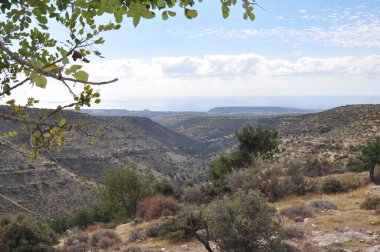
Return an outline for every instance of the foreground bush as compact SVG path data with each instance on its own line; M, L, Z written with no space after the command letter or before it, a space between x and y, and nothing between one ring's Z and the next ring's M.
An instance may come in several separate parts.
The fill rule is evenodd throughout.
M342 182L334 178L327 178L325 179L324 179L321 185L321 191L326 194L334 194L346 191L345 187L344 189Z
M362 203L360 207L363 209L368 210L375 210L379 208L380 206L380 197L376 196L370 196L372 197L367 197L365 201Z
M295 205L297 206L290 207L282 210L280 213L285 216L291 219L296 220L300 218L303 220L305 218L309 218L313 216L313 210L311 207L303 205Z
M207 219L212 239L216 242L219 248L223 251L281 251L279 234L281 229L281 225L279 219L277 218L275 209L267 204L267 202L261 193L257 191L246 191L240 190L231 196L225 196L221 199L213 201L208 208L208 214Z
M99 248L102 249L107 249L114 245L115 245L121 242L121 240L116 232L112 230L108 229L101 229L92 233L91 238L90 236L89 244L93 247Z
M332 201L322 200L313 200L307 204L307 206L312 208L316 210L328 210L333 209L331 210L336 210L338 209L335 203L331 202Z
M65 241L62 250L64 252L80 252L87 251L89 248L88 239L89 241L89 236L85 233L80 232L77 230L76 229Z
M52 229L47 225L37 220L32 219L23 215L17 215L7 219L7 221L2 221L0 227L0 251L26 251L30 252L39 251L46 251L51 250L54 245L58 243L58 239L56 235Z
M144 219L149 220L155 219L165 215L172 215L176 213L180 208L178 204L176 202L172 197L168 197L161 195L157 195L143 200L138 203L137 208L137 216Z

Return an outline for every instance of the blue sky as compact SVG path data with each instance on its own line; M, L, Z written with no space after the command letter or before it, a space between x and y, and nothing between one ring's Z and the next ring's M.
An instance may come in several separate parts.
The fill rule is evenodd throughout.
M119 78L117 83L101 88L102 103L94 108L114 108L164 110L206 110L215 106L261 106L268 105L325 108L353 103L380 103L380 0L364 1L331 1L261 0L257 2L266 9L255 8L256 20L252 22L243 20L242 15L243 9L236 5L232 10L229 19L222 19L219 0L205 0L200 4L195 5L200 15L196 19L188 20L178 11L177 16L166 21L157 18L150 20L142 20L137 28L132 27L131 20L124 20L122 29L105 35L106 43L99 48L106 58L93 61L87 68L92 80L103 80ZM65 100L65 96L57 97L57 88L47 92L50 99L41 106L52 106Z

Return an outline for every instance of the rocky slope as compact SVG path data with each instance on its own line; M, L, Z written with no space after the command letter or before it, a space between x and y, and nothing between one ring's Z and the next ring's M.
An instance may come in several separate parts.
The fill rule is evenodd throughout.
M147 118L135 117L96 117L85 114L71 112L67 112L62 115L69 123L74 124L84 123L89 125L84 127L87 132L98 134L103 137L93 139L78 132L73 132L66 137L66 143L59 151L51 152L51 157L44 153L34 162L29 161L28 150L21 149L19 145L25 141L26 133L21 130L19 135L12 139L13 144L9 146L4 138L0 145L0 193L16 201L21 205L46 217L56 214L62 214L72 212L81 207L87 206L95 202L97 198L94 189L96 182L100 181L102 173L107 169L129 165L144 171L148 169L158 176L169 176L180 183L189 180L198 181L202 179L203 174L194 173L192 166L201 163L201 156L203 152L203 145L192 139L168 129ZM19 124L3 121L0 124L0 134L19 129ZM4 212L17 209L5 200L0 199L0 212ZM43 110L32 110L32 114L43 112ZM6 107L0 107L3 113L8 111Z
M305 158L316 157L345 161L350 157L354 157L358 152L358 146L370 139L380 135L380 105L353 105L336 108L322 112L302 115L275 116L258 118L242 117L194 117L186 120L171 127L174 130L206 144L212 149L219 150L226 150L236 145L236 140L233 133L248 124L255 126L262 125L276 129L280 132L282 156L288 158L299 158L305 161Z

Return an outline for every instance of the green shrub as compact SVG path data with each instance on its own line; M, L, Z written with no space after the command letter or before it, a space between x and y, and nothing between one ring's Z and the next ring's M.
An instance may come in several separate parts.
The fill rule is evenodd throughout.
M101 229L92 233L90 238L89 243L92 247L94 247L102 249L107 249L114 245L115 245L121 242L121 240L118 235L114 230L106 229Z
M282 210L280 213L285 216L291 219L295 220L298 218L303 218L301 219L308 218L309 218L313 216L313 210L311 207L300 204L302 205L298 205L287 208Z
M61 234L63 233L70 228L70 221L69 217L65 216L61 217L54 217L48 220L48 223L49 227L53 229L56 233Z
M344 188L343 185L340 180L333 178L327 178L325 179L324 179L321 185L321 191L326 194L333 194L343 192L348 190Z
M210 231L212 239L216 242L219 248L223 251L273 251L274 247L279 248L280 240L279 233L281 229L281 225L279 220L276 216L276 212L274 208L268 205L267 202L261 193L257 191L247 191L239 190L231 196L225 196L212 202L207 208L207 221ZM275 251L280 251L279 249Z
M247 190L258 190L264 194L270 201L275 201L280 199L290 194L293 188L293 184L288 179L284 177L281 168L274 164L258 163L256 164L244 169L234 171L228 176L227 181L227 188L234 192L240 189Z
M133 229L128 239L128 243L133 243L139 240L141 241L144 240L146 236L144 231L140 228L135 228L137 229Z
M352 172L359 172L368 171L370 168L370 164L366 163L359 159L349 159L346 166L346 170Z
M81 209L80 209L74 213L70 220L70 225L73 226L80 227L78 228L84 229L89 225L94 223L93 217L91 213L88 209L83 208Z
M331 209L336 210L338 209L335 203L331 202L332 201L322 200L313 200L307 204L307 206L312 208L316 210L327 210Z
M193 223L194 218L200 218L200 212L198 208L190 206L182 209L180 213L174 218L160 224L158 233L160 237L170 240L174 242L178 242L185 239L194 238L197 230L205 228L201 225L197 225L200 223Z
M94 205L93 205L91 209L92 213L92 219L95 223L96 222L108 223L115 219L120 212L120 209L116 207L109 202L105 201L101 201L101 202Z
M313 159L311 160L307 160L303 168L303 173L305 176L314 177L324 176L332 173L336 170L336 166L331 162L325 159L321 160L317 159Z
M2 224L0 227L0 245L1 251L18 251L33 252L46 251L51 250L54 245L58 243L58 238L54 231L47 225L39 221L23 215L17 215L10 218L8 223L4 222Z
M369 196L371 197L367 197L365 201L362 203L360 207L363 209L368 210L375 210L380 207L380 197L376 196Z
M89 237L86 233L83 233L78 230L74 230L65 241L63 246L62 248L63 252L79 252L88 251L90 247L88 243Z
M167 178L164 178L160 180L153 183L153 189L156 194L162 194L160 195L175 197L173 198L179 199L181 195L181 191L180 189L174 182Z
M289 239L300 239L304 238L305 234L304 230L297 226L293 225L283 229L282 236L283 238L288 240Z
M184 189L183 198L184 201L191 204L199 204L201 201L202 194L200 186L195 186L191 187L187 187Z
M158 224L153 224L149 226L145 231L146 236L150 238L151 237L158 237L160 229L160 225Z

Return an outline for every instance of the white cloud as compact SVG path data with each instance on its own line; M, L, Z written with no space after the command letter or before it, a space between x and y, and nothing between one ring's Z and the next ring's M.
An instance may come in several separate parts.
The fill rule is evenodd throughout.
M137 105L143 108L146 101L153 99L159 103L165 103L169 96L180 101L180 97L207 97L289 95L380 95L380 55L372 55L365 57L351 57L321 58L303 57L292 61L287 59L276 58L272 59L256 54L239 54L235 55L206 55L202 57L185 56L179 57L159 57L148 60L136 59L128 59L108 60L88 65L87 70L90 74L90 80L108 80L119 77L119 82L100 87L102 101L101 106L110 107L129 107ZM70 96L63 86L53 82L49 84L45 91L35 87L31 93L29 88L20 89L15 93L16 97L27 97L34 96L42 102L41 106L51 106L63 103ZM76 85L79 90L82 86ZM139 105L134 103L140 101Z
M330 58L322 58L302 57L294 61L279 58L275 59L271 59L255 54L239 54L237 55L206 55L202 57L183 56L181 57L159 57L146 61L135 59L124 59L106 61L90 66L89 71L96 79L103 79L107 77L117 76L126 79L183 78L216 77L230 76L235 77L248 76L252 75L257 76L311 76L315 75L356 76L368 76L377 75L380 70L380 55L372 55L364 57L354 57L350 56Z
M380 23L379 8L369 9L364 6L353 9L340 6L336 6L333 8L327 8L310 12L306 10L298 10L297 16L274 16L273 19L278 20L286 19L286 22L281 21L281 26L276 26L258 29L257 28L251 29L242 28L230 29L225 27L189 30L167 31L176 35L191 39L206 38L224 38L243 39L256 38L261 40L270 39L277 41L288 42L294 45L309 45L312 43L318 43L318 46L330 47L358 48L356 47L376 48L380 48Z

